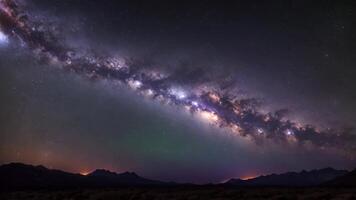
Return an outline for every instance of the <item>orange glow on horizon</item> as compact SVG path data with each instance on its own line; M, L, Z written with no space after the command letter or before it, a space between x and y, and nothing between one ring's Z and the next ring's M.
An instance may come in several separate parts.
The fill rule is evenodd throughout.
M255 175L250 175L246 176L240 177L241 180L247 180L252 179L258 177Z
M87 175L91 173L88 171L82 171L78 173L84 176L85 176Z

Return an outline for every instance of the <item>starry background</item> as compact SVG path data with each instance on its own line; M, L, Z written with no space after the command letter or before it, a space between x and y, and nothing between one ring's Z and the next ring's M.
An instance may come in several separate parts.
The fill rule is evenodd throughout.
M27 8L44 16L49 14L64 28L68 41L74 45L94 48L99 51L115 52L140 59L147 63L160 65L169 70L181 69L191 71L197 70L213 79L227 78L232 81L242 95L263 97L266 109L286 108L291 111L288 118L303 123L308 123L322 128L355 126L356 88L356 37L354 24L356 20L356 3L352 1L262 1L210 2L188 2L92 1L55 1L31 0ZM0 48L0 163L16 161L43 165L75 172L86 172L100 167L120 172L132 171L149 178L197 183L218 182L233 177L244 177L275 172L317 168L329 166L348 169L356 167L356 161L329 151L284 146L270 142L260 146L240 136L233 136L225 131L200 121L176 108L143 99L130 91L105 80L91 81L38 62L25 52L7 45ZM182 82L190 81L188 76L181 78Z

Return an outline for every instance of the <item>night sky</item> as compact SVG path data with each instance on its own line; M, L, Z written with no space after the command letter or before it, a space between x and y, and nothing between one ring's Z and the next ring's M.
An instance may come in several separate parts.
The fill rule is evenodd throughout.
M351 169L356 166L356 92L356 2L351 0L295 1L288 0L272 1L249 0L232 3L203 1L199 2L155 2L102 0L98 1L74 0L0 0L0 163L21 162L81 173L86 173L100 167L118 172L133 171L142 176L158 180L197 183L220 182L233 177L245 178L265 174L328 167Z

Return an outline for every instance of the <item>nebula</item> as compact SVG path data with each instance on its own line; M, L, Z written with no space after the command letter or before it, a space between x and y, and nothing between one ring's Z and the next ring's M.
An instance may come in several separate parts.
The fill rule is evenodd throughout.
M87 77L91 80L103 79L118 82L134 90L137 94L163 103L185 109L209 123L238 135L250 138L260 145L265 140L271 140L277 143L302 145L312 145L321 149L329 148L339 150L349 154L356 151L356 135L352 134L353 128L347 128L340 130L331 129L321 130L311 125L302 125L286 118L289 109L281 109L274 112L265 113L260 109L262 102L257 98L241 98L226 89L229 85L220 81L205 79L203 69L190 71L185 68L171 72L164 72L157 69L144 67L136 60L118 56L110 56L103 53L90 53L95 51L74 48L62 41L51 27L33 18L16 2L12 0L0 0L0 23L1 27L0 38L0 44L14 43L25 49L29 49L38 60L77 74Z

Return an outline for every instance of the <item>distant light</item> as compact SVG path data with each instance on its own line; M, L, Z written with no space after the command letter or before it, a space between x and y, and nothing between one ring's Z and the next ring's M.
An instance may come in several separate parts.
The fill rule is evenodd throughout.
M141 82L137 80L133 82L134 86L136 86L138 88L142 86L142 82Z
M4 46L8 44L9 42L8 36L4 34L4 33L0 31L0 46Z
M219 120L219 117L213 112L205 111L201 111L200 114L200 116L204 119L208 120L210 122L215 122Z
M244 176L239 178L242 180L248 180L256 178L256 176Z
M257 131L260 135L261 134L263 133L263 129L262 128L258 128Z
M148 89L146 94L149 96L152 96L154 94L152 90L150 89Z
M186 105L185 104L184 108L189 111L190 111L191 107L192 106Z
M87 171L80 172L80 174L84 176L85 176L91 173Z
M198 102L194 101L190 102L193 103L191 104L197 107L199 105Z
M187 97L186 93L181 89L173 88L171 89L170 89L169 93L179 99L183 99Z
M72 64L72 60L71 59L67 59L66 62L67 65L71 65Z
M134 89L137 89L141 87L142 86L142 82L137 80L132 80L132 79L128 81L129 86Z
M233 124L231 127L232 132L240 134L238 133L241 133L242 129L241 127L236 125L237 124Z
M289 135L293 135L293 131L288 129L287 131L286 129L286 134Z
M178 93L178 97L179 99L183 99L187 96L183 93L179 94Z
M218 94L214 93L209 93L209 96L212 101L215 102L215 103L220 101L220 98Z

